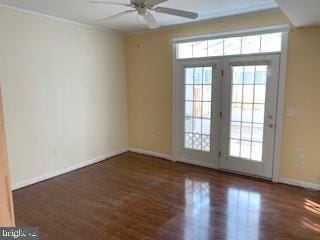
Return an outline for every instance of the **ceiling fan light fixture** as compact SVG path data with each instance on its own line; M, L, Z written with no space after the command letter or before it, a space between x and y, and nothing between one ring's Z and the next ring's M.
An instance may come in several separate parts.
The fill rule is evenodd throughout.
M98 22L109 20L118 17L126 15L136 11L139 15L143 17L147 24L150 29L154 29L160 27L160 25L153 15L150 11L154 11L160 13L181 17L192 19L194 19L198 18L198 14L193 12L176 9L161 7L154 7L164 2L169 1L167 0L131 0L129 4L111 2L99 1L90 1L91 3L119 5L129 7L134 9L130 10L127 10L118 14L104 18Z

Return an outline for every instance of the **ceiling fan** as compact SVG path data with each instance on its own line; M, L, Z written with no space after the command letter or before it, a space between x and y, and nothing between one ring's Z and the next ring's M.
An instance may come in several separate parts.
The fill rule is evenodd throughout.
M163 7L155 7L161 3L168 1L169 0L131 0L129 4L112 2L102 1L90 1L91 3L100 4L106 4L119 5L127 7L132 8L132 9L124 11L120 13L99 20L99 22L103 22L114 18L126 15L131 13L136 12L141 16L142 16L150 29L154 29L160 27L160 25L152 13L152 11L186 18L193 19L198 18L198 14L193 12Z

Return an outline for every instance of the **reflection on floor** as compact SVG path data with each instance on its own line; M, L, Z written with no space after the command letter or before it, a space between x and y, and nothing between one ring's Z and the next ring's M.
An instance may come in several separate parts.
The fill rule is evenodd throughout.
M251 179L208 169L163 160L138 154L126 153L95 165L14 192L14 197L17 226L40 226L41 240L74 239L78 240L115 239L143 239L204 240L208 239L239 240L277 239L286 240L320 239L320 193L308 191L298 188Z

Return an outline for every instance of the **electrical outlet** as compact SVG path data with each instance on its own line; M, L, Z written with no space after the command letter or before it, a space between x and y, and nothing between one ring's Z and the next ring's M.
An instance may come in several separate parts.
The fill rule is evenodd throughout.
M156 134L152 134L151 136L154 141L157 137Z
M291 108L288 108L286 111L286 116L289 117L294 117L296 113L295 109Z
M55 156L59 155L58 154L58 150L59 149L56 148L52 149L52 154Z
M296 161L297 159L297 163L300 164L304 164L305 158L305 156L303 155L298 155Z

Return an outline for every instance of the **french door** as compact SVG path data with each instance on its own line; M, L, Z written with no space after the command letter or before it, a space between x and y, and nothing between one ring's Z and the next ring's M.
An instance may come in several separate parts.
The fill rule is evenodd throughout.
M272 178L275 127L279 62L279 55L244 56L238 57L226 57L215 60L211 59L203 60L198 59L179 61L176 65L175 98L175 119L174 124L175 136L174 145L176 159L180 161L213 168L218 168L265 178Z

